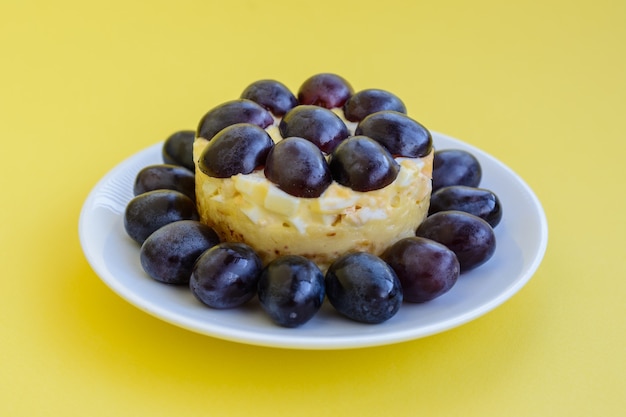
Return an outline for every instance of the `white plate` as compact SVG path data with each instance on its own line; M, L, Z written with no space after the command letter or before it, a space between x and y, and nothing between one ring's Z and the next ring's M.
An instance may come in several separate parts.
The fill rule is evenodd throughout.
M92 190L83 206L79 222L79 235L85 255L95 272L112 290L132 304L153 316L180 327L203 334L232 341L272 347L307 349L336 349L375 346L411 340L444 331L468 322L490 311L511 297L525 285L539 266L547 246L547 221L540 203L532 191L518 175L493 157L478 149L453 138L433 132L434 143L437 149L454 148L467 150L477 157L483 169L482 187L492 190L500 198L503 208L503 219L495 229L497 242L496 254L485 264L461 276L454 287L446 294L430 302L422 304L404 303L397 315L384 323L375 325L357 323L339 316L327 302L313 319L300 328L288 329L274 325L260 309L256 298L243 308L223 311L210 309L195 299L188 288L168 286L154 281L143 272L139 260L139 246L126 235L123 225L123 214L126 204L132 197L134 179L139 170L150 164L162 163L161 154L162 143L155 144L122 162L108 173Z

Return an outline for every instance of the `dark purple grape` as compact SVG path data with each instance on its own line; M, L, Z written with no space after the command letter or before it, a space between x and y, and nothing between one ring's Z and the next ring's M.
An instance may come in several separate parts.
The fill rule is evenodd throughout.
M383 145L392 155L405 157L416 158L422 157L428 155L432 149L432 137L429 131L419 123L406 115L395 111L383 111L371 114L363 119L358 125L355 131L355 135L362 135L370 137Z
M193 172L182 166L169 164L159 164L145 167L136 176L133 190L134 196L150 191L161 189L166 189L178 191L186 195L191 199L195 201L195 176Z
M400 240L387 249L380 257L391 266L401 282L403 290L403 299L408 302L419 303L430 301L449 291L455 285L460 273L460 267L459 262L455 254L445 246L432 240L419 237L408 237Z
M460 149L448 149L435 152L433 161L432 184L432 191L434 192L443 187L455 185L462 185L472 187L478 187L482 178L482 168L477 158L470 153Z
M214 246L205 252L198 258L192 271L189 283L192 292L198 300L210 307L217 309L227 309L237 307L246 303L256 294L259 277L263 267L261 260L255 251L247 244L232 242L226 242Z
M493 256L496 246L496 239L492 227L484 220L471 214L460 211L441 211L426 218L415 232L417 236L433 240L442 244L455 253L458 259L462 273L468 271L485 263Z
M274 121L270 112L253 101L245 99L239 99L224 103L210 110L201 120L197 129L197 136L210 140L220 131L226 127L234 124L245 123L256 125L263 129L271 125Z
M462 211L472 214L481 218L488 222L492 227L496 227L502 219L502 208L499 200L496 194L491 191L486 189L464 186L458 186L449 186L439 189L431 195L430 203L429 214L433 214L441 211L455 210Z
M383 146L369 137L361 136L354 136L343 141L332 154L329 163L333 179L339 183L356 191L366 192L382 188L393 182L398 174L400 166Z
M170 135L165 141L162 148L162 158L165 163L183 166L189 170L194 171L195 167L193 159L193 145L195 138L195 131L189 130L182 130Z
M268 154L275 144L267 132L256 125L245 123L239 123L225 128L216 134L203 151L198 162L199 169L208 176L219 178L227 178L239 174L248 174L264 165Z
M301 105L294 108L284 116L279 125L280 134L283 138L292 137L300 137L309 140L324 152L329 153L342 141L348 137L350 133L344 122L334 113L327 109L311 105Z
M165 225L176 221L185 220L198 220L198 215L195 204L189 197L177 191L171 190L154 190L139 195L130 200L126 207L124 217L124 226L127 233L132 239L141 244L154 232Z
M345 103L352 95L354 91L351 85L343 78L335 74L327 73L322 73L313 76L303 82L299 90L297 95L299 103L305 105L313 105L322 107L329 109L342 107Z
M281 117L298 104L297 100L293 93L283 84L274 80L259 80L248 86L242 93L241 98L252 100L270 111L276 116Z
M296 197L315 198L320 196L332 182L329 166L322 152L313 143L301 138L291 137L278 142L268 154L265 167L265 176L282 190Z
M140 262L145 272L152 278L160 282L171 284L185 284L189 282L195 262L202 253L219 243L218 235L212 228L197 221L184 220L167 224L156 231L147 238L140 250Z
M376 112L388 110L395 111L406 114L407 110L403 102L395 95L385 90L375 89L367 89L358 92L348 99L343 108L344 114L347 120L354 122L359 122L369 115Z
M324 276L318 267L310 260L300 256L288 255L277 258L268 264L260 275L258 286L258 298L263 309L275 323L281 326L291 328L301 326L310 320L321 308L325 296L324 283Z
M403 294L400 281L391 267L377 256L364 252L353 252L338 258L329 268L325 276L326 294L332 306L341 314L353 320L361 322L375 324L383 322L391 318L398 312L403 300Z

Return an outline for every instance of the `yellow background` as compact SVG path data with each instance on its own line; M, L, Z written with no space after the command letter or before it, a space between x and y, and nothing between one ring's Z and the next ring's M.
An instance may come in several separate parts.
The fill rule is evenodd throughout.
M2 189L0 240L0 416L382 416L622 416L626 411L626 220L626 168L626 4L623 0L571 1L308 1L211 0L71 2L1 0L0 9L0 178ZM151 317L119 298L95 276L81 253L77 229L80 208L89 191L104 174L123 159L181 129L193 129L202 114L215 105L237 96L246 85L259 78L278 78L294 90L311 74L329 71L344 75L356 89L378 86L400 94L413 116L430 128L460 138L496 156L524 178L542 201L548 217L550 238L545 260L529 284L501 307L464 326L423 339L382 347L336 351L293 351L236 344L188 332Z

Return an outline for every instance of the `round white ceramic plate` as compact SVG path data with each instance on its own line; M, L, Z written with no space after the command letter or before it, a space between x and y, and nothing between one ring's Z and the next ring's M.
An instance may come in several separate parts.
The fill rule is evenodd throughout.
M93 189L84 203L79 222L79 235L86 258L96 273L113 291L138 308L164 321L202 334L237 342L273 347L307 349L335 349L365 347L395 343L427 336L453 328L483 315L506 301L525 285L539 266L547 246L547 224L545 215L540 203L533 192L517 174L493 157L478 149L453 138L433 132L434 143L437 149L455 148L469 151L479 159L483 170L482 188L490 189L498 195L503 207L503 219L495 229L497 244L495 255L486 263L476 269L463 274L449 292L430 302L422 304L404 303L397 315L384 323L375 325L357 323L342 317L326 302L318 314L302 327L294 329L283 328L273 324L263 312L255 299L242 308L230 310L213 310L198 302L187 287L174 287L154 281L144 273L139 261L139 246L126 235L123 224L123 215L126 203L132 198L134 179L139 170L148 165L162 163L161 154L162 143L157 143L122 162L110 171Z

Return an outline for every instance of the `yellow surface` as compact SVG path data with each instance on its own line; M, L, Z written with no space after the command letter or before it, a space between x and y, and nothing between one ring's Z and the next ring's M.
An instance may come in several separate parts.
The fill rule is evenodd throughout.
M0 251L0 415L5 416L383 416L623 416L626 409L626 246L625 195L626 2L619 0L502 2L493 0L424 2L313 1L309 2L217 1L90 2L5 0L0 3L0 176L2 183ZM259 78L278 78L294 89L307 76L324 71L342 73L356 88L381 87L399 93L414 116L430 128L466 140L504 161L529 183L544 204L550 227L550 240L545 260L529 284L502 306L471 323L431 337L390 346L342 351L291 351L236 344L191 333L151 317L119 298L98 279L84 259L78 240L77 225L80 207L93 185L119 161L182 128L194 128L200 116L212 106L235 96L249 83Z

